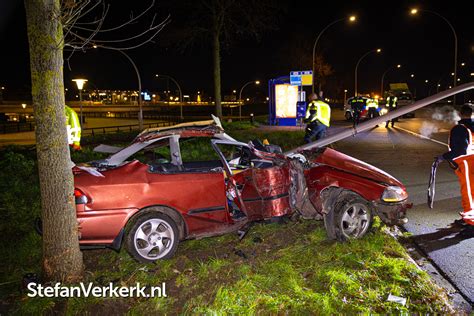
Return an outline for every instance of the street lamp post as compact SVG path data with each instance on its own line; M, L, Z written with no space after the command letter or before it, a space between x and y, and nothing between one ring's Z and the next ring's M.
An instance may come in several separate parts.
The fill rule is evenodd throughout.
M80 110L80 124L83 124L83 113L82 96L82 90L84 86L84 84L89 80L85 79L74 79L71 81L75 82L79 91Z
M256 80L258 81L250 81L244 84L240 90L239 95L239 120L243 119L242 118L241 108L242 106L243 101L242 100L242 93L245 87L252 83L256 83L254 84L259 85L260 83L260 81Z
M456 32L453 26L448 19L443 16L440 14L434 11L424 9L420 9L414 8L410 10L410 14L413 15L417 15L418 12L421 11L433 14L444 20L448 25L452 31L453 32L454 40L454 71L453 86L456 87L457 85L457 65L458 45L458 41ZM456 101L456 97L457 96L453 95L453 105L455 105Z
M361 61L367 56L371 53L381 53L382 50L380 48L372 50L371 50L364 54L358 61L355 68L355 85L354 92L356 97L358 94L358 88L357 84L358 74L358 68Z
M124 52L123 50L114 48L101 46L94 44L92 47L95 49L100 48L112 50L117 51L127 58L132 65L136 73L138 81L138 97L139 115L138 113L139 127L140 131L143 130L143 114L141 98L141 94L142 90L140 73L139 72L138 68L134 62L129 55Z
M346 103L347 99L347 94L348 90L346 89L344 89L344 98L343 107Z
M174 82L178 88L180 97L180 118L182 119L184 118L183 113L183 102L182 91L180 86L178 82L172 77L168 75L156 74L155 77L157 77L157 78L161 76L162 77L167 78Z
M394 68L399 68L397 69L401 68L401 65L399 64L395 65L397 66L392 66L387 69L383 74L381 80L381 85L380 96L383 97L384 85L384 80L385 76L390 70Z
M312 79L312 93L314 93L314 88L315 80L314 82L315 72L315 58L316 48L319 41L319 40L324 32L330 27L335 24L339 22L345 21L348 18L343 18L336 20L327 25L318 35L315 41L313 46L312 59L312 70L313 74ZM356 16L353 15L349 17L349 22L353 22L356 20Z
M134 62L128 54L121 50L116 50L119 52L123 55L129 60L133 67L136 73L138 81L138 94L139 118L139 127L140 131L143 130L143 112L141 98L142 87L141 82L141 77L138 68Z

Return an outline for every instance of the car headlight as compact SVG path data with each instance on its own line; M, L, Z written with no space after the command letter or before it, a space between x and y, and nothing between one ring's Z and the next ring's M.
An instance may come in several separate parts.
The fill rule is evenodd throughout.
M408 196L407 192L403 189L397 186L388 186L384 191L381 198L384 202L399 202L404 200L408 198Z

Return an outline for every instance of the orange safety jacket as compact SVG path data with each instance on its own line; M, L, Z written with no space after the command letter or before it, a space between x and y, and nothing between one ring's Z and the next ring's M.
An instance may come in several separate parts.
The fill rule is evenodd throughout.
M474 195L474 152L473 133L470 128L463 124L459 124L458 126L461 126L467 130L467 135L468 135L465 153L457 156L451 159L456 163L458 167L455 172L458 178L460 184L461 192L462 204L464 212L468 212L474 209L474 203L473 199ZM448 145L451 153L451 132L449 140Z

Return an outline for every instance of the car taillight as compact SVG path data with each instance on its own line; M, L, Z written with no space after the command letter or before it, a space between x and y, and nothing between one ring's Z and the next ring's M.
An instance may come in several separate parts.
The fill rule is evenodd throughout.
M86 204L88 203L88 199L86 195L80 190L78 189L74 189L74 193L75 201L76 204Z

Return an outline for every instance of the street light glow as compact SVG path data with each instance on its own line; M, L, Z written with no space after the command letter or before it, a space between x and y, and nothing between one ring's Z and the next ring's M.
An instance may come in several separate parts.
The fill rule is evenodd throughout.
M349 21L352 22L356 21L356 18L358 18L354 15L353 15L349 17Z
M399 64L398 63L397 68L401 68L401 65Z
M258 80L254 82L256 83L255 84L259 85L260 83L260 81Z
M430 80L425 80L425 83L428 83L429 81Z
M465 66L465 63L463 62L462 61L461 66Z
M410 75L412 79L413 78L416 76L413 74Z
M89 80L85 79L73 79L72 81L76 83L78 90L82 90L84 86L84 84Z
M410 14L412 15L416 15L418 13L418 9L417 8L413 8L410 10Z
M343 91L346 93L349 91L346 89Z
M378 53L379 53L383 50L380 48L379 48L375 51Z
M22 108L25 109L27 105L28 104L23 103L22 105L21 103Z

